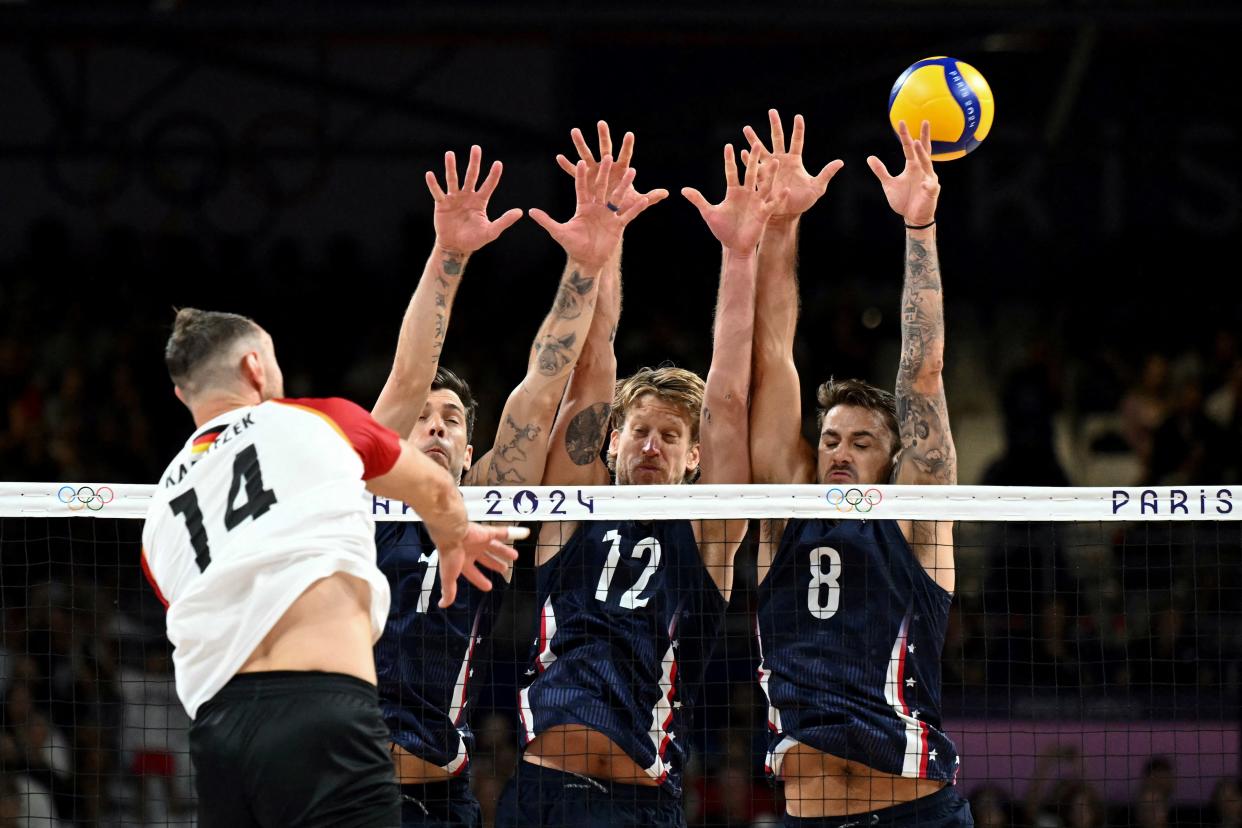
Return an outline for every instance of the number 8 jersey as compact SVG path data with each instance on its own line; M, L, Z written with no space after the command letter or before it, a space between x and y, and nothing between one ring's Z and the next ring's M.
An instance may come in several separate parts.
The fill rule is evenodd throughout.
M759 588L757 618L760 658L759 681L769 701L770 745L767 770L779 779L784 754L796 743L894 775L935 780L954 780L958 759L954 745L941 729L940 702L941 680L940 659L945 640L951 596L932 579L915 557L895 520L788 520L770 569Z
M229 411L202 425L164 472L150 505L143 531L143 568L167 610L167 634L173 645L177 692L190 717L231 679L293 602L314 582L342 571L370 584L372 638L380 638L391 600L387 581L377 568L373 524L362 481L389 472L401 452L399 439L354 403L335 398L274 400Z

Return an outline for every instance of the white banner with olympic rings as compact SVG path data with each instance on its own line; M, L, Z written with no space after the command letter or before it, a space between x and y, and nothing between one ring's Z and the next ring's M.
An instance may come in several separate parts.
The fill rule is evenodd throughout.
M956 486L674 485L668 486L522 487L464 487L462 491L471 518L480 521L542 521L776 518L885 519L1005 521L1131 521L1242 520L1242 485L1202 485L1182 487L1057 488ZM0 482L0 517L45 517L68 516L143 518L155 486L121 484ZM367 495L367 506L377 520L419 520L416 514L405 504Z

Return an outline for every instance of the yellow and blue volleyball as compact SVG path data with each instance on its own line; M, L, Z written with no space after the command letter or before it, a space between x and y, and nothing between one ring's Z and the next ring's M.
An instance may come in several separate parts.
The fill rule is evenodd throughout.
M989 85L976 69L962 61L950 57L938 56L920 60L905 70L893 85L889 100L889 117L894 131L902 119L916 138L923 120L931 122L932 160L943 161L959 158L974 150L987 136L993 123L994 101Z

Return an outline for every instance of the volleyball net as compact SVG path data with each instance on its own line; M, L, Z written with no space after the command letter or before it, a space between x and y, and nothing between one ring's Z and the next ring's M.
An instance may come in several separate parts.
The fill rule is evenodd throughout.
M487 631L472 630L469 663L452 678L459 704L453 714L472 730L472 747L463 766L488 820L532 730L529 687L554 657L535 564L565 546L568 527L749 518L752 527L733 561L732 594L719 625L686 623L681 630L682 668L697 679L685 699L669 696L670 675L654 675L661 707L650 710L656 755L675 767L689 825L757 825L782 811L781 789L767 782L773 732L755 625L764 603L757 569L759 524L766 520L953 522L954 591L940 663L940 726L960 757L956 783L972 803L977 824L1048 824L1086 813L1084 824L1137 824L1162 812L1169 825L1214 825L1242 810L1238 797L1242 737L1242 486L1166 488L1032 488L811 485L464 489L473 520L523 522L533 529ZM194 789L185 713L177 698L163 614L140 568L140 532L153 487L94 483L0 483L0 826L10 814L57 819L44 825L193 825ZM659 604L650 588L678 555L645 537L631 548L615 547L599 572L559 574L559 583L589 582L601 604L642 614ZM803 562L806 592L789 601L788 631L829 617L850 603L844 590L879 596L881 573L841 573L830 553ZM376 524L418 520L404 504L370 497ZM677 722L679 758L659 752L674 706L694 711ZM643 671L627 668L615 674L633 682ZM630 653L635 647L620 641L613 652Z

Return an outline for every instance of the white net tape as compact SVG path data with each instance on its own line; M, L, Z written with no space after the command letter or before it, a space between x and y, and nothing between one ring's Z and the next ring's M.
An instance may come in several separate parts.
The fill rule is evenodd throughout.
M1046 522L1061 521L1135 521L1242 520L1242 485L1201 485L1186 487L1060 487L914 486L890 485L845 487L814 485L677 485L671 486L517 487L466 487L462 489L471 519L482 521L570 521L627 519L748 518L790 518L961 520ZM0 482L0 517L73 517L144 518L155 486L129 484ZM418 520L418 516L404 504L368 495L376 520Z

